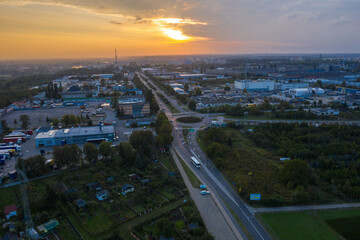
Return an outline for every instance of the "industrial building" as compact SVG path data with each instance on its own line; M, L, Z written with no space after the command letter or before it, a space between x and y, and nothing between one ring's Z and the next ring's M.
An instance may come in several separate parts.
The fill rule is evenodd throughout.
M243 90L245 89L248 91L272 91L274 90L275 82L271 81L263 81L257 80L259 81L235 81L234 84L235 89L239 90Z
M114 126L96 126L94 127L87 127L71 128L55 130L51 130L46 132L41 132L35 137L36 147L47 146L56 146L68 144L83 144L88 141L101 140L113 141L115 136Z
M122 108L124 115L124 117L145 117L150 115L150 104L147 102L120 102L120 100L118 106L121 111Z
M282 90L286 90L300 88L307 88L309 87L309 83L289 83L287 84L280 84L281 91Z
M339 115L339 111L338 110L330 109L324 109L318 108L320 109L313 109L310 111L318 116L324 116Z
M314 94L321 95L325 93L325 91L323 89L319 88L297 88L295 89L291 89L290 88L289 93L293 98L298 97L308 97Z

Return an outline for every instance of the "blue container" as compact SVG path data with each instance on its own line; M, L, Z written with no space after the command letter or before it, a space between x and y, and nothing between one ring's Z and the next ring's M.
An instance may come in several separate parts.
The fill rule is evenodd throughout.
M14 170L9 172L9 177L12 179L16 179L17 177L17 170Z

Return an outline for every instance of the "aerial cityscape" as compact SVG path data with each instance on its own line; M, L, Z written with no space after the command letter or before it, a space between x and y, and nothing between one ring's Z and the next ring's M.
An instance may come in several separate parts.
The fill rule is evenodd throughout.
M98 240L193 240L360 240L360 41L359 20L360 2L353 0L285 1L215 0L102 1L34 0L0 0L0 227L0 239Z

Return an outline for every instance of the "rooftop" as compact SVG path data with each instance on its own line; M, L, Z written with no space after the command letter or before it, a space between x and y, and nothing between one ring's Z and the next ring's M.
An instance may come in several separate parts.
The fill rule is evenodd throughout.
M60 137L58 138L67 137L81 136L88 135L105 134L109 134L114 133L114 126L101 126L101 131L99 126L87 127L70 128L64 129L55 130L51 130L47 132L43 132L39 133L36 137L36 139L47 138Z
M4 211L5 215L9 215L8 214L17 210L16 205L12 204L14 205L11 205L4 207Z

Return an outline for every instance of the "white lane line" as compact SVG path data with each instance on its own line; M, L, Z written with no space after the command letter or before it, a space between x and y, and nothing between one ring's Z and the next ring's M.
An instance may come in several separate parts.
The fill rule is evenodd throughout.
M211 173L207 167L203 164L203 168L207 173L210 177L218 186L229 198L229 199L233 201L234 203L240 210L243 214L248 220L252 226L258 234L262 240L264 240L263 236L261 234L255 226L250 219L253 216L247 216L243 210L242 210L238 204L232 197L222 184L218 181L216 177ZM190 149L194 156L198 158L201 163L202 163L201 159Z

